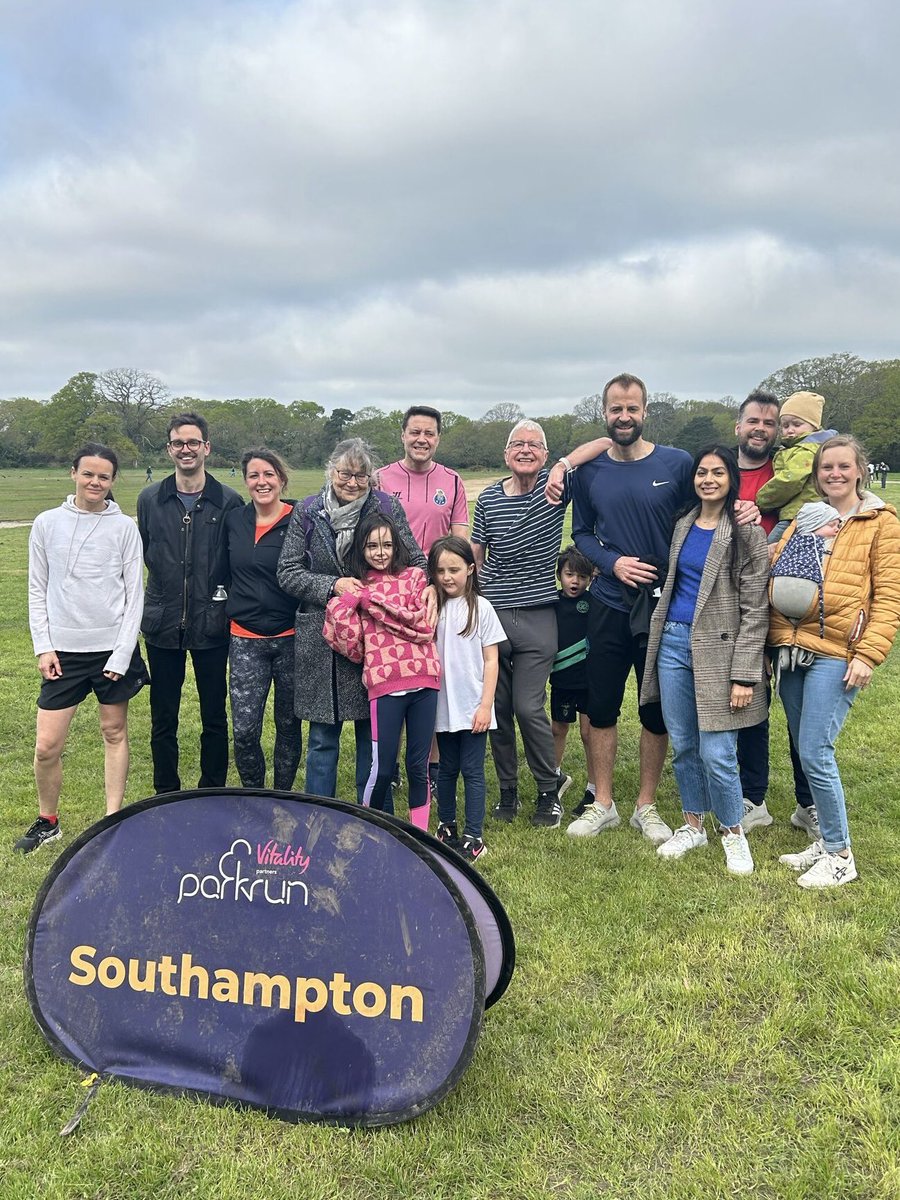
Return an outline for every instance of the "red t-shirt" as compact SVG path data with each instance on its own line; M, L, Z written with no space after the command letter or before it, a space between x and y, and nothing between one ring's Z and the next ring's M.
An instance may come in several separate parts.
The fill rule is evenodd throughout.
M773 477L774 473L771 459L767 459L760 467L750 469L740 468L740 482L739 498L743 500L755 500L760 489ZM771 510L762 514L761 526L767 536L771 532L778 520L778 510Z

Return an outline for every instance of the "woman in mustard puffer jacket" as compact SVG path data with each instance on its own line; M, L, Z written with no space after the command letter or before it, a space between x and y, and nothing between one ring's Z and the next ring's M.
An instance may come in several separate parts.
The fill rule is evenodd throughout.
M832 887L858 878L850 843L844 794L834 754L834 744L857 693L868 685L874 668L885 660L900 622L900 526L895 509L864 488L868 461L857 440L840 434L823 443L814 458L813 475L819 494L841 514L840 532L826 546L823 592L824 620L820 620L818 596L802 619L792 620L772 608L769 641L779 678L779 691L816 807L822 836L803 853L781 856L781 861L801 873L798 883L805 888ZM794 530L793 523L786 531L776 554L776 561Z

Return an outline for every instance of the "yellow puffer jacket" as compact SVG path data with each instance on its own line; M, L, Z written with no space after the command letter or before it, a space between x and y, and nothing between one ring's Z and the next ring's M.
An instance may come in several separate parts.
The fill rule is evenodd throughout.
M796 645L822 655L849 660L857 656L873 668L886 659L900 622L900 527L895 508L866 490L859 513L842 525L826 560L824 587L824 639L820 632L817 597L797 626L772 608L768 643L774 647ZM775 557L775 562L795 528L793 521L781 539Z

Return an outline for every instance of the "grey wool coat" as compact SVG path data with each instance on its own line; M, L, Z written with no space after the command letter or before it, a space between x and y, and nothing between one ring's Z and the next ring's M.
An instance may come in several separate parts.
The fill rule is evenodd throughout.
M758 526L744 525L738 531L745 544L745 554L737 588L733 585L729 565L732 532L727 516L723 513L715 530L703 571L691 631L691 648L699 730L706 732L738 729L758 724L767 716L764 653L769 617L767 590L769 566L764 533ZM660 640L675 582L677 563L681 548L699 512L698 507L676 523L671 545L667 578L651 623L640 703L659 701L660 693L656 666ZM755 685L750 705L733 713L729 707L732 681Z
M369 718L370 712L368 696L362 681L362 664L353 663L331 649L322 636L326 605L332 594L336 580L348 575L337 556L335 533L325 510L323 495L296 504L286 533L277 568L278 585L300 601L295 618L295 712L301 720L328 724ZM360 520L374 510L391 516L411 556L412 565L427 569L427 561L411 532L403 509L397 498L372 490L360 511Z

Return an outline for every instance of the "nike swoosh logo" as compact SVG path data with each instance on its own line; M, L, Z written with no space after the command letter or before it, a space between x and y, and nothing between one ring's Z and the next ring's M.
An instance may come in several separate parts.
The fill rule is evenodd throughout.
M661 481L657 481L652 481L652 486L655 487L666 485L671 482L667 480Z

